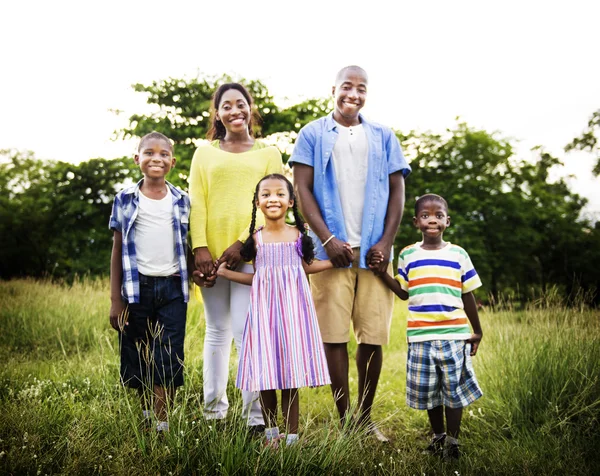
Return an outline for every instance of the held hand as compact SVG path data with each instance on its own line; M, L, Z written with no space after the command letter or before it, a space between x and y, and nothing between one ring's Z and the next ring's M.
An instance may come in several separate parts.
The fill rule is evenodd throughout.
M110 326L117 331L123 331L128 324L127 320L128 316L127 307L126 303L119 299L118 301L111 301L110 314L109 313Z
M218 275L214 274L209 276L206 276L198 270L194 270L192 274L192 279L195 284L200 287L210 288L214 286Z
M217 269L216 274L219 277L225 277L226 272L228 268L227 263L225 262L223 262L219 264Z
M385 273L380 272L380 264L384 261L384 257L382 252L378 251L374 251L367 254L367 264L370 270L374 272L377 276L381 276ZM387 268L386 271L387 273Z
M349 244L342 241L334 237L325 246L325 250L334 267L339 268L348 267L354 259L353 251Z
M221 265L219 264L225 263L227 264L227 268L235 270L240 262L241 258L240 251L243 245L239 240L238 240L225 250L222 255L215 264L215 269Z
M207 247L200 247L195 249L194 250L194 263L196 270L200 272L200 276L205 278L213 275L215 270L214 265L214 261Z
M466 340L466 342L471 344L471 350L470 354L471 356L475 356L477 352L480 343L482 339L482 333L473 333L470 338Z
M373 246L367 253L367 262L371 265L376 266L379 273L386 273L390 258L391 245L389 245L380 241Z

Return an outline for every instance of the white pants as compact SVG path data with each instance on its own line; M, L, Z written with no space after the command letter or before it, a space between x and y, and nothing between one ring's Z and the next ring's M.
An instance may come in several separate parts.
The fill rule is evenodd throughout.
M206 330L204 344L203 365L204 413L205 419L222 419L226 417L229 405L226 391L229 374L229 366L232 337L240 356L241 342L250 300L250 286L235 283L222 278L218 278L214 287L201 289L205 312ZM242 391L242 415L249 425L263 425L264 421L261 410L258 392L248 392ZM252 264L244 264L238 270L244 272L253 272Z

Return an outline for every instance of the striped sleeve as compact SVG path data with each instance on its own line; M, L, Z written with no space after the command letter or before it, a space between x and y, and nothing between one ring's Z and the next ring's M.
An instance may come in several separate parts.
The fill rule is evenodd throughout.
M461 270L462 292L464 294L468 293L482 286L482 283L474 267L468 254L465 251L463 257L461 264Z
M408 292L408 277L406 268L406 264L404 260L403 254L401 253L398 259L398 272L395 278L400 284L402 290Z

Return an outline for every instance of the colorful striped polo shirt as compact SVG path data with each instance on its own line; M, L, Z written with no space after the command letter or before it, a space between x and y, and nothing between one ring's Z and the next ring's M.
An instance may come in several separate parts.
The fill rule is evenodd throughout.
M421 247L422 241L403 248L399 256L397 280L403 289L409 293L408 304L409 314L407 328L408 342L417 342L433 340L461 340L468 339L471 333L467 316L462 301L462 294L470 292L481 286L481 282L466 251L462 248L447 242L443 248L438 250L426 250Z

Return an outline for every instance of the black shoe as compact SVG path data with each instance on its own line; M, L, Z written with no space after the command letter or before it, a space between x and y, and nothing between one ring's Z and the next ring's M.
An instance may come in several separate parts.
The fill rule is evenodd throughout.
M265 425L260 424L258 425L252 425L248 426L248 431L250 436L253 437L259 437L264 436L265 429L266 429Z
M436 438L435 435L432 439L430 443L423 451L424 454L428 454L434 456L440 457L444 456L444 445L446 438L445 434L441 436Z
M443 455L444 459L447 460L452 460L457 461L460 457L460 452L459 445L455 443L451 444L448 444L444 450Z

